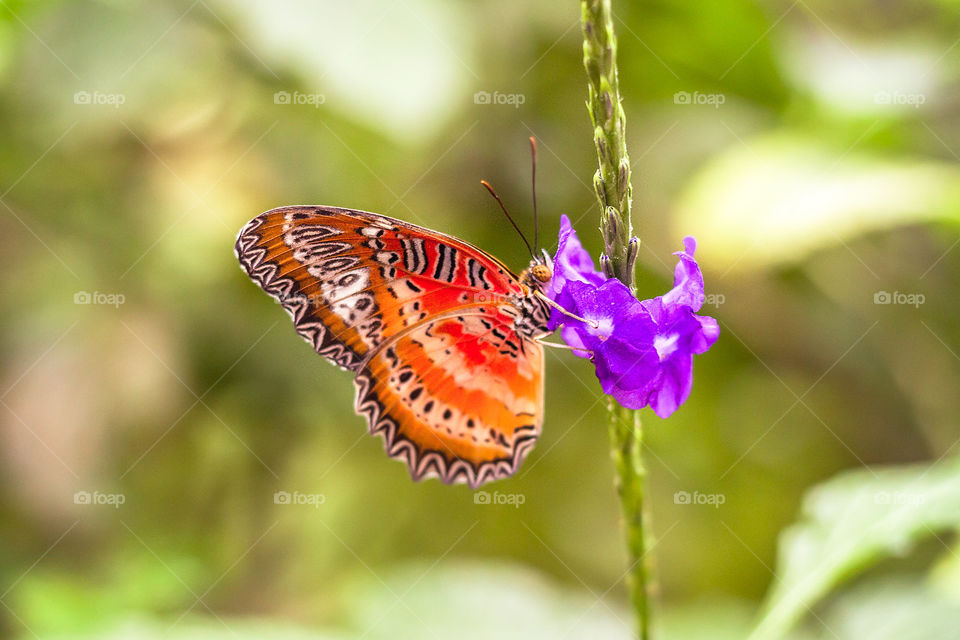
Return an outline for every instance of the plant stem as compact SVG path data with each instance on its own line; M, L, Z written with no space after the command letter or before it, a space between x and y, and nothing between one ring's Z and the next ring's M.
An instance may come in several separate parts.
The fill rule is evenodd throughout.
M621 102L616 61L616 41L610 0L581 0L584 43L584 64L588 79L588 107L593 126L599 166L594 178L594 185L601 207L601 230L603 234L605 249L601 262L608 277L616 277L632 289L634 281L634 265L640 241L632 236L631 211L632 188L630 182L631 172L625 137L625 116Z
M625 135L625 116L622 108L616 60L616 37L614 32L611 0L581 0L584 47L584 64L588 79L588 108L593 126L598 159L598 169L594 178L594 185L601 208L600 227L604 241L604 253L601 257L601 265L607 277L616 277L634 291L634 267L640 240L633 236L631 220L631 173ZM642 428L638 412L620 407L610 401L610 432L612 453L617 475L616 484L624 517L630 566L628 573L631 604L637 618L638 637L642 640L650 639L649 569L647 554L644 500L645 472L642 456Z
M616 484L626 527L628 556L630 561L629 574L630 601L637 619L638 637L643 640L650 638L650 605L649 601L650 569L646 543L646 524L647 514L644 507L645 469L642 458L642 430L639 412L623 408L610 401L610 432L612 452L617 474Z

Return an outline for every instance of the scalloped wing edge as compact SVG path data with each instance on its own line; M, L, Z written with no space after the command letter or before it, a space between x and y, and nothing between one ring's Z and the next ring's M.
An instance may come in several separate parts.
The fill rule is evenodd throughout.
M295 330L320 355L342 369L355 373L362 360L360 356L343 343L331 337L329 329L320 322L303 321L309 309L309 302L302 297L291 295L297 285L293 278L277 277L278 264L263 261L268 253L266 249L254 247L260 238L253 232L261 226L264 220L262 214L251 220L240 230L234 248L234 253L243 270L262 290L275 299L292 318Z
M411 441L397 433L398 426L395 420L382 411L382 405L371 390L371 377L363 370L357 374L354 381L356 386L355 412L367 418L369 433L383 437L385 451L390 458L405 461L414 482L435 476L445 484L465 483L472 489L476 489L485 483L510 477L515 473L537 441L538 435L536 428L531 429L529 434L517 435L510 458L480 463L476 466L467 460L459 459L451 462L439 451L422 451Z

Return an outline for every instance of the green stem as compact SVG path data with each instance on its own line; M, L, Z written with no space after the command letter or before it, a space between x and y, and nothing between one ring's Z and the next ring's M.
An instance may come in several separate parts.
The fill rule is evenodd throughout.
M601 257L601 265L607 277L615 277L634 290L634 267L640 240L633 236L631 220L631 173L625 135L625 115L622 107L616 60L617 47L610 0L581 0L584 47L584 64L588 79L588 108L593 126L598 162L594 183L601 210L601 230L604 242L604 253ZM646 473L642 457L642 430L639 413L610 402L610 432L612 453L617 475L616 484L625 523L630 567L628 573L631 604L637 617L638 637L642 640L650 639L649 567L647 555L644 492Z
M594 128L594 139L598 156L598 169L594 177L594 185L601 207L601 227L605 248L602 265L608 276L617 278L633 289L634 265L640 241L632 237L631 212L632 187L630 183L631 171L625 136L625 115L622 107L616 61L617 46L610 0L581 0L584 47L584 64L588 79L588 107Z
M644 640L650 639L650 567L646 543L646 520L648 516L644 507L645 469L642 458L642 430L639 412L623 408L611 400L610 413L610 433L613 457L617 474L616 486L620 497L627 537L627 546L630 565L628 573L629 577L630 600L637 619L638 637Z

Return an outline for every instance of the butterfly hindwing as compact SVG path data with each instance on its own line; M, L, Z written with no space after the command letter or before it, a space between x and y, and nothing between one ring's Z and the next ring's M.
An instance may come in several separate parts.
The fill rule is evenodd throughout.
M543 398L543 354L541 345L529 340L523 347L512 330L512 318L496 309L482 308L427 322L380 351L358 375L357 412L367 415L372 431L383 435L389 456L406 459L415 479L436 475L446 482L464 481L474 487L488 481L513 475L540 433Z
M435 475L447 482L462 481L474 485L513 473L536 437L542 417L543 351L537 343L517 334L512 321L517 312L508 300L524 293L516 277L495 258L455 238L381 215L346 209L304 206L273 209L250 221L238 235L236 253L246 273L292 315L297 331L323 356L354 373L358 392L356 410L367 417L371 431L383 435L389 455L406 459L415 478Z

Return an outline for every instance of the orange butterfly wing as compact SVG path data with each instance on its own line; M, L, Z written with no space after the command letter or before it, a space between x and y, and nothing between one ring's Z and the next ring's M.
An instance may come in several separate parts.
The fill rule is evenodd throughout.
M455 238L384 216L347 209L305 206L274 209L254 218L241 230L235 253L246 273L292 315L296 329L321 355L355 374L357 412L367 416L370 432L382 435L388 455L406 460L414 480L435 475L445 482L467 482L471 487L513 474L539 435L542 420L544 355L540 345L516 331L513 321L519 312L513 301L526 294L516 277L499 261L480 250Z

